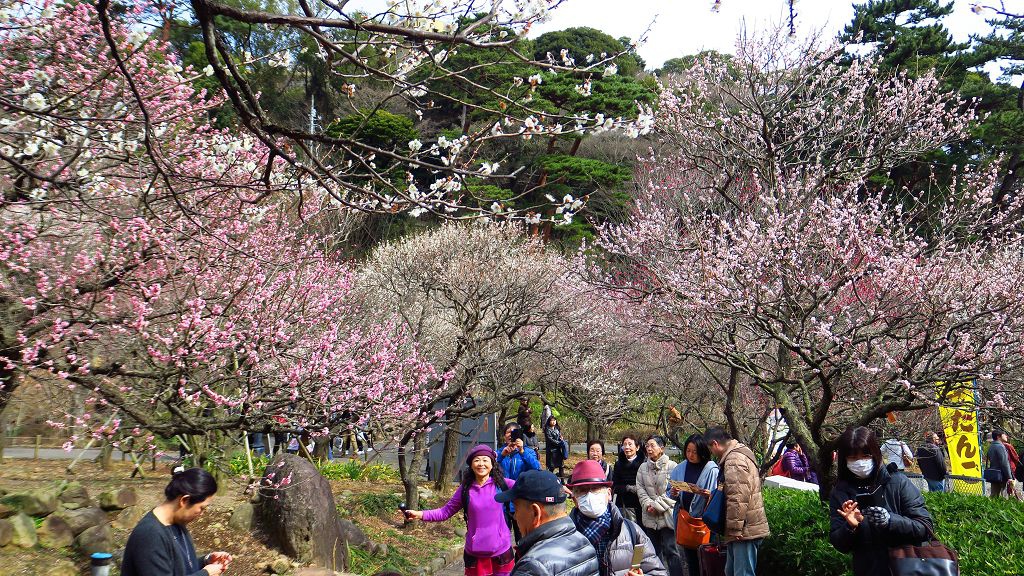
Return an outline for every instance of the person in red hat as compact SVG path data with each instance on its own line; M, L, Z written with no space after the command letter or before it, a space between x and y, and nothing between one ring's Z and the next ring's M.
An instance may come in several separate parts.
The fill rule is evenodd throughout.
M578 531L586 537L595 548L599 562L600 576L668 576L666 569L657 555L652 542L639 526L624 517L620 511L612 502L612 482L608 480L606 472L596 460L583 460L574 467L568 486L576 505L570 515ZM639 570L631 570L633 551L635 545L642 545L644 549L643 561Z
M516 481L504 479L502 467L496 465L497 455L490 446L482 444L474 447L467 455L466 462L469 469L463 473L461 483L449 501L441 508L421 511L405 510L406 518L435 522L447 520L461 510L465 513L467 528L464 551L465 576L508 576L514 567L514 555L511 544L511 518L506 505L495 501L495 496L511 489Z

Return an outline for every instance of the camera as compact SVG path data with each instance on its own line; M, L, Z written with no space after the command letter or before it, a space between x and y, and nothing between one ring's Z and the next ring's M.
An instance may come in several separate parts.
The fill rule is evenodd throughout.
M516 428L511 430L510 435L510 441L514 443L518 440L523 440L523 432L521 428Z

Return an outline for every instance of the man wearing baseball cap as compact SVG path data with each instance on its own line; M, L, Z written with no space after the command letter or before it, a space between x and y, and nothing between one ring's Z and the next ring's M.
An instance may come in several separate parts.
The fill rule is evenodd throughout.
M597 552L600 576L668 576L666 569L657 555L652 542L640 527L624 517L618 508L612 503L611 482L598 461L586 460L578 463L574 468L568 486L577 505L569 515L578 531L584 535ZM644 549L643 559L639 571L631 569L633 551L635 545L642 545Z
M530 470L522 473L511 489L495 494L495 500L501 503L514 502L514 520L523 536L518 545L518 558L511 576L599 576L599 568L595 550L586 537L578 532L574 523L566 514L566 494L557 476L550 472L539 470Z

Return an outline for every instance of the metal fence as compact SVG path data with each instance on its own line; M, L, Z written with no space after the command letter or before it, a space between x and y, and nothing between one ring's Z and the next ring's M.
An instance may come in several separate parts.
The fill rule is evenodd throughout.
M980 478L951 475L947 475L944 482L946 492L951 492L963 494L971 494L981 496L988 496L990 493L990 485ZM907 472L906 475L922 492L928 491L927 484L923 476L919 473Z

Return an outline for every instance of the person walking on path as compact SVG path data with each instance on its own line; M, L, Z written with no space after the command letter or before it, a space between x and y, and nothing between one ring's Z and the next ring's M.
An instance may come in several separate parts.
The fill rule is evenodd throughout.
M634 547L638 545L643 546L644 552L640 570L644 576L669 576L657 555L652 542L639 526L623 517L617 507L611 503L611 484L604 471L595 460L580 461L574 468L568 485L576 505L570 515L578 531L586 537L594 547L597 554L601 576L625 576L630 571Z
M498 459L506 478L512 480L517 480L520 474L529 470L539 470L541 466L536 451L526 446L521 429L516 423L508 423L505 428L503 437L505 444Z
M232 556L225 552L214 552L202 557L198 557L187 525L201 516L210 503L218 488L216 481L210 473L201 468L192 468L174 474L164 491L165 501L157 506L143 517L131 532L125 547L121 565L121 576L219 576L231 562Z
M671 471L668 496L676 501L673 510L673 526L678 526L678 515L681 510L687 512L691 517L698 518L702 516L707 505L711 490L717 487L719 470L718 466L711 458L711 453L702 435L693 433L684 442L685 459ZM687 575L696 576L700 574L698 549L679 546L681 555L687 567ZM701 492L683 491L671 485L681 482L698 487Z
M992 433L993 440L988 449L986 456L987 465L986 476L992 468L1000 473L1002 480L996 481L990 480L990 496L997 499L1004 493L1008 496L1013 495L1012 470L1010 463L1008 450L1002 440L1006 437L1004 432L997 430Z
M641 521L641 509L636 487L637 481L637 473L645 459L639 452L639 441L635 435L627 434L622 439L617 461L613 471L613 491L618 506L625 517L637 523Z
M447 520L460 511L464 511L467 529L463 556L466 576L506 576L511 573L514 563L514 557L511 541L510 521L506 514L506 506L495 501L496 495L513 487L515 482L504 478L501 467L496 464L497 455L489 446L481 444L471 449L465 460L469 469L453 495L442 508L421 511L405 510L405 517L413 519L420 519L426 522L438 522Z
M891 547L909 544L917 545L926 540L933 529L931 519L920 491L905 474L893 474L894 465L885 466L876 434L866 427L848 428L838 439L838 481L830 497L830 542L838 551L852 555L853 576L887 576L891 574L889 563L889 551Z
M717 457L719 465L719 489L724 493L726 517L724 539L727 543L726 576L755 576L758 550L763 540L770 535L769 525L765 511L759 472L753 452L746 446L734 439L722 427L710 428L704 436L711 452Z
M914 461L913 453L908 445L898 438L892 438L887 440L882 444L881 449L882 454L887 465L894 464L897 472L904 473L907 467L912 465Z
M564 441L560 427L555 416L550 416L544 427L545 442L546 464L548 471L554 472L557 468L557 474L560 479L564 476L564 449L563 445Z
M497 503L514 503L514 520L523 536L518 545L518 558L511 576L599 576L599 565L595 549L584 535L578 532L574 523L566 514L566 493L559 479L549 471L531 470L523 473L511 489L495 495Z
M665 439L659 436L651 436L645 444L648 460L641 465L637 473L637 494L640 502L642 523L652 541L660 559L672 576L682 576L682 559L675 541L675 527L673 511L675 502L667 496L670 474L677 465L664 453Z
M924 435L924 442L918 449L916 453L917 461L930 492L945 492L945 486L944 482L947 472L946 464L947 460L938 436L934 431L927 431Z
M797 480L817 484L818 478L800 444L794 441L787 444L787 448L782 459L782 467L789 477Z

